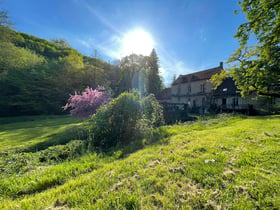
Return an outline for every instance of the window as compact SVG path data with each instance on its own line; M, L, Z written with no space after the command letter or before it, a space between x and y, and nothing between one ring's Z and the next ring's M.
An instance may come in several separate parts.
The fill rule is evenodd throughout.
M188 86L188 92L187 92L189 96L191 93L191 86Z
M233 106L238 106L238 98L233 98Z
M205 93L205 84L201 84L200 87L201 93Z

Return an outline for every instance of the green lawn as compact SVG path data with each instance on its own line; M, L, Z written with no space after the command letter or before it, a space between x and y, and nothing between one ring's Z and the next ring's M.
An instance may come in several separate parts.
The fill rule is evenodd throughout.
M20 149L32 146L42 142L51 140L55 135L60 133L75 126L79 125L80 121L78 119L72 118L69 116L37 116L33 117L24 117L4 118L0 119L0 154L4 152L8 151L12 149Z
M107 153L84 153L80 156L66 161L39 164L35 161L30 161L35 155L26 163L27 170L16 173L2 172L0 186L0 209L140 209L280 209L280 116L250 117L246 118L228 115L221 115L214 119L197 121L178 125L161 127L157 132L165 135L160 140L130 154L125 153L126 148ZM7 149L15 147L16 143L5 140ZM25 123L25 129L28 134L28 124L36 126L36 121ZM3 124L9 127L11 132L13 131L11 124ZM11 159L8 164L17 164ZM38 136L34 138L38 139L44 140ZM3 126L0 132L4 132ZM44 135L48 135L47 129ZM12 135L6 132L7 136Z

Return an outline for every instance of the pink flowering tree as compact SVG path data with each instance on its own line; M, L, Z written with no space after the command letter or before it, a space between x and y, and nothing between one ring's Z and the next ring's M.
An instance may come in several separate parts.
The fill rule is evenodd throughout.
M69 97L68 102L63 108L64 110L71 109L70 112L71 116L77 117L80 118L90 118L96 111L99 107L109 102L111 97L110 98L110 94L106 92L104 87L100 86L98 86L94 91L93 89L88 87L80 94L75 93L74 95L70 95L70 99Z

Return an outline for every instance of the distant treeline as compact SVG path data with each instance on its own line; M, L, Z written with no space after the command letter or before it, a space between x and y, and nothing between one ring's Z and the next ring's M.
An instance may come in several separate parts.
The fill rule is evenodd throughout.
M151 56L131 55L126 57L112 65L99 59L83 55L71 47L65 39L53 39L49 41L27 34L21 32L17 32L7 27L0 25L0 116L36 115L37 114L62 114L62 106L66 104L69 94L73 94L76 91L83 91L87 86L95 88L99 85L104 86L114 97L125 91L135 88L140 90L143 93L154 93L155 95L162 89L162 83L158 71L158 59L155 50L152 51Z

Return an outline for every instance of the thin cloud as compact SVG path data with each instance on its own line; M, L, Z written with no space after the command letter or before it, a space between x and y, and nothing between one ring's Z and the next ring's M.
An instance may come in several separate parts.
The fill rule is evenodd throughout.
M199 36L200 40L204 42L208 40L207 39L205 35L205 31L202 29L200 29L199 32Z
M158 45L158 53L160 64L160 73L164 80L164 82L166 86L170 86L172 82L174 76L175 74L177 78L180 74L187 74L192 72L191 68L188 67L183 61L176 59L176 57L172 55L166 50L162 47L163 46Z
M121 54L119 50L121 44L120 42L120 38L117 36L111 36L111 37L107 39L108 40L104 42L98 41L90 37L88 38L82 39L80 38L76 39L77 42L88 49L95 49L98 51L99 51L107 57L109 57L113 59L120 59L120 56Z
M92 44L89 43L93 43L89 40L85 41L86 40L78 39L77 38L77 42L84 46L85 47L89 49L91 49L93 47Z
M102 15L95 9L85 1L83 0L74 0L75 3L83 6L88 9L91 13L92 14L104 25L106 26L113 31L119 34L122 34L115 26Z

